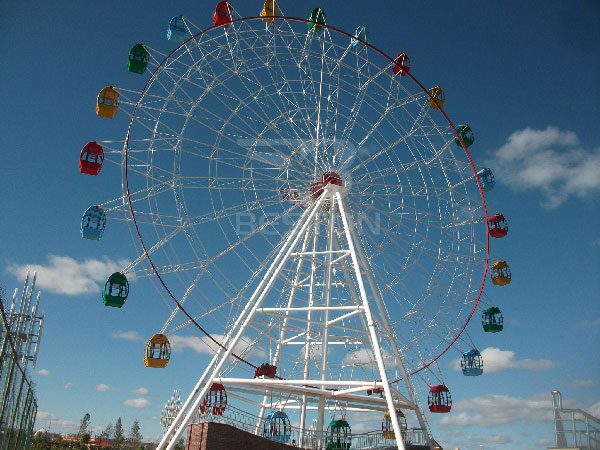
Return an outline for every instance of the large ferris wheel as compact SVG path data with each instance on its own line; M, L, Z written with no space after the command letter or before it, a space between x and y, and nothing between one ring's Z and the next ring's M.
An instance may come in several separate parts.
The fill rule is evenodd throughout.
M178 46L167 55L139 43L130 50L129 71L151 74L141 92L108 86L99 93L97 115L112 118L119 109L131 117L124 141L92 141L81 151L80 171L97 176L104 159L122 166L123 197L90 207L82 220L83 237L99 239L111 218L129 222L140 256L108 279L103 296L106 305L122 307L129 294L128 274L155 278L170 309L146 346L146 366L165 368L170 357L168 336L182 332L196 332L215 354L158 447L171 449L199 411L223 414L224 391L257 409L257 434L276 412L296 411L299 445L307 445L309 420L313 419L317 448L330 448L332 428L328 439L326 417L347 411L385 411L388 437L404 450L403 411L413 411L421 427L427 429L414 385L423 380L429 387L429 411L448 412L452 403L436 360L458 342L480 302L488 268L488 238L506 235L507 225L501 213L488 218L483 192L494 186L490 169L477 171L467 149L474 141L469 125L455 127L442 108L446 99L439 85L427 90L415 77L406 53L391 58L370 44L365 26L350 34L326 24L324 11L316 7L308 20L283 16L276 2L267 0L261 16L240 18L228 2L218 3L211 28L201 31L180 15L172 19L167 37ZM481 357L474 348L462 359L468 375L480 375ZM484 310L484 330L499 331L502 326L499 308ZM502 260L491 267L494 284L510 282L509 266ZM336 421L339 448L351 448L343 421Z

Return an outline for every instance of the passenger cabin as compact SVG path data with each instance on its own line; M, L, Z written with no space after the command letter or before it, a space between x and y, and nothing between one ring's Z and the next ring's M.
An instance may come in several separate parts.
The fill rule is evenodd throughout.
M495 179L493 173L490 168L484 168L477 172L477 176L478 176L481 187L484 192L489 192L494 188L495 184Z
M83 238L93 240L100 240L106 228L106 215L104 210L100 206L92 205L85 212L82 217L80 230Z
M179 16L175 16L170 20L167 32L167 39L172 42L176 44L180 44L184 42L187 36L187 30L184 19L182 15L177 15Z
M449 413L452 405L452 401L449 389L443 384L431 387L428 398L428 403L430 412L435 413Z
M226 409L227 405L227 394L224 386L220 383L213 383L200 406L200 410L202 414L208 413L212 413L214 415L223 415Z
M277 1L273 0L265 0L264 4L263 9L260 14L262 21L271 24L275 22L276 18L282 16Z
M128 281L125 275L119 272L115 272L109 277L104 287L103 298L104 305L114 307L121 308L127 299L129 291L129 286Z
M347 450L351 448L351 442L352 438L351 433L351 428L348 422L344 419L332 420L328 426L326 438L326 450Z
M479 351L475 349L472 349L468 351L463 353L461 361L461 368L463 375L468 376L478 376L482 375L483 371L483 359Z
M130 49L127 67L128 71L139 74L143 74L146 70L149 62L149 54L143 44L136 44Z
M399 52L394 60L394 64L392 70L395 75L405 76L410 70L410 61L406 53Z
M119 106L119 93L111 86L107 86L100 91L97 98L96 110L96 114L101 117L113 119Z
M232 20L231 12L233 10L227 1L220 1L215 8L215 12L213 16L213 26L222 26L225 28L227 28Z
M394 432L390 411L386 411L382 421L382 431L384 439L395 439L395 430ZM406 418L404 414L401 410L397 409L396 414L400 428L403 440L404 440L408 429L407 424Z
M484 331L485 332L497 333L503 330L503 317L501 313L500 309L495 306L484 310L482 314L482 323Z
M356 30L354 36L355 37L351 39L351 42L352 46L357 48L358 49L364 48L365 47L365 43L368 42L368 34L367 30L365 26L359 26Z
M490 274L493 284L500 286L504 286L510 284L511 280L511 273L510 268L506 262L507 261L498 261L492 265L490 269L491 275Z
M324 11L318 7L312 10L309 19L310 22L307 23L308 31L313 30L319 33L322 31L323 27L326 23L326 19Z
M268 414L264 420L263 425L263 437L267 438L271 440L285 444L288 443L291 437L292 431L291 423L286 413L282 411L278 410Z
M496 213L495 215L491 216L488 220L488 228L490 236L497 238L501 238L507 235L508 231L508 225L506 220L504 216L500 213Z
M81 149L79 160L79 169L81 173L97 176L103 164L104 158L103 148L96 142L89 142Z
M170 360L171 350L168 337L160 333L155 333L147 343L144 360L145 366L153 368L165 368Z
M457 129L458 134L467 148L471 146L474 142L474 134L472 130L468 124L462 125ZM463 147L462 146L460 139L456 138L455 142L459 147Z
M429 106L434 109L441 109L444 105L446 100L445 95L441 87L436 85L429 92L431 96L428 102Z

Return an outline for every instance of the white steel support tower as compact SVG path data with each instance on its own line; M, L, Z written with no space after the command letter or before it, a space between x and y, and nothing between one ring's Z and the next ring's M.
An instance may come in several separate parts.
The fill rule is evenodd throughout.
M325 448L326 415L350 411L390 413L397 449L405 450L396 410L413 410L422 429L427 429L397 343L403 338L395 335L383 300L384 290L376 284L369 261L357 232L358 222L344 200L345 189L337 176L326 184L317 185L313 190L312 197L291 229L281 242L273 258L266 262L263 276L224 339L224 347L215 354L160 443L158 449L172 449L183 435L213 383L226 385L229 395L260 407L260 418L273 409L299 410L300 419L299 447L306 445L304 434L311 419L307 415L316 413L316 430L317 448ZM272 362L276 366L283 352L298 354L294 370L280 377L240 378L226 376L238 362L231 358L233 352L251 342L252 329L268 327L276 321L279 327L269 336L273 346ZM381 396L367 395L367 389L384 388ZM262 428L259 420L256 433ZM254 396L262 401L248 400Z

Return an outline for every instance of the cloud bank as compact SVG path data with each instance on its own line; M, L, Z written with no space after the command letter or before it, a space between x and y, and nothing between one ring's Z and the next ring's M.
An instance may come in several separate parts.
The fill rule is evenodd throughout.
M99 259L92 258L79 261L68 256L48 255L46 264L11 264L6 268L7 272L20 279L24 277L27 271L37 273L36 287L58 294L73 296L90 293L98 293L106 281L109 275L122 269L128 264L127 260L121 259L114 261L105 256Z
M583 198L600 193L600 147L590 150L581 148L579 140L575 133L548 126L544 131L528 128L514 132L503 146L495 151L493 159L487 161L498 179L516 191L537 190L541 191L544 197L542 206L555 209L572 196Z
M502 350L498 348L489 347L481 351L484 367L484 373L495 373L513 369L530 370L545 370L553 367L556 365L552 360L542 359L537 360L533 359L517 359L514 351L506 350ZM454 370L461 370L460 363L460 358L451 362L451 365Z

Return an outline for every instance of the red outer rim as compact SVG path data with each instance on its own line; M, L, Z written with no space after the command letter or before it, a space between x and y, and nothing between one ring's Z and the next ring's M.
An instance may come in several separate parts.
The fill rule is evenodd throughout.
M193 318L183 307L171 292L158 272L149 254L141 236L134 213L130 195L128 175L128 154L129 138L137 109L150 83L154 78L159 68L176 52L189 41L216 28L222 28L222 24L208 28L192 36L169 53L153 72L140 94L132 113L125 140L125 165L126 193L130 211L136 231L146 257L159 281L177 306L194 325L223 350L228 350L225 346L214 338L196 322ZM453 339L443 351L429 362L409 374L413 375L425 369L435 362L454 345L470 321L479 303L486 279L489 260L489 233L486 232L486 256L483 277L477 298L471 312L463 326ZM474 163L462 139L455 126L441 106L438 109L451 127L461 144L471 166L478 185L484 211L485 224L487 224L488 217L484 194ZM323 27L358 41L382 56L393 65L396 61L385 53L367 42L335 27L325 24L318 24ZM292 21L317 24L310 20L292 17L274 16L254 16L235 19L227 24L232 24L271 17L281 20ZM423 90L433 102L433 96L415 77L410 71L405 74ZM232 352L234 357L256 369L257 367L239 356ZM390 382L393 383L400 381L402 377Z

